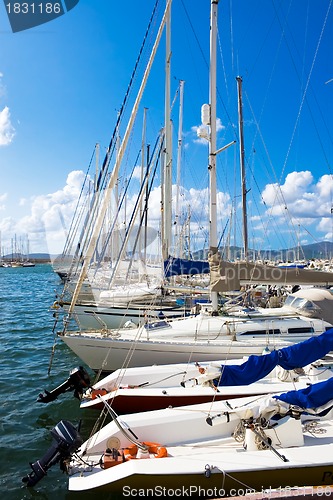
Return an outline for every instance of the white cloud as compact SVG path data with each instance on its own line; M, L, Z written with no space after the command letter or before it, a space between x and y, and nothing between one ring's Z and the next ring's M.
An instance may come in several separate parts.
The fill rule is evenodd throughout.
M319 180L317 184L317 190L318 194L321 200L323 198L327 200L331 198L332 197L333 189L333 176L327 174L322 176Z
M30 199L20 199L20 205L28 208L30 204L30 213L17 221L8 218L0 220L0 228L3 238L5 234L9 238L16 234L17 236L29 234L30 248L31 252L48 252L57 254L62 252L68 231L70 227L78 202L85 177L85 174L80 170L70 172L67 178L65 186L61 189L53 193L37 196ZM2 195L0 198L0 202L6 196ZM87 198L83 197L82 201ZM8 247L8 240L6 243Z
M140 166L136 166L133 171L133 173L132 177L136 179L141 180L142 172L142 167Z
M284 184L279 186L277 183L267 185L262 192L262 198L269 210L271 215L280 216L288 212L290 216L302 218L307 217L313 218L323 216L327 211L332 193L333 184L332 180L328 181L329 176L323 176L315 185L312 173L308 171L295 172L287 174ZM320 203L317 202L320 198Z
M15 227L15 222L13 218L9 217L5 218L0 220L0 230L2 233L2 237L6 234L10 232L10 234L12 234L11 232L13 227Z
M261 230L265 229L265 238L269 235L273 235L274 228L279 227L280 234L288 234L292 223L294 228L307 228L323 239L331 237L333 225L331 213L333 181L330 175L324 175L316 183L310 171L289 173L281 187L283 197L277 197L278 188L276 184L267 185L262 194L268 211L260 215L249 215L254 233L251 241L259 242L262 235ZM30 248L32 252L43 251L58 254L62 252L67 234L71 225L85 177L83 171L77 170L69 173L64 186L55 192L20 200L20 205L25 207L27 215L18 221L9 218L0 220L0 229L3 239L6 234L9 239L15 235L29 235ZM209 227L209 188L197 189L180 187L179 192L180 206L178 224L182 231L189 231L193 248L207 246ZM154 186L149 197L148 225L156 231L161 232L161 186ZM217 195L218 219L218 234L222 231L231 215L232 209L232 201L229 194L219 191ZM137 188L135 193L128 197L125 208L121 211L119 222L123 228L128 224L137 198ZM177 186L172 185L172 200L174 209L178 193ZM0 210L7 200L7 195L3 193L0 197ZM186 227L185 220L190 214L190 225ZM307 239L308 233L302 231L302 240ZM90 179L86 186L85 193L92 184ZM263 227L268 216L270 223ZM81 197L82 204L87 198ZM110 221L114 219L110 214ZM285 221L288 216L288 225Z
M317 239L331 239L332 233L333 222L331 213L333 196L333 179L331 175L324 174L316 183L310 171L302 171L298 172L294 171L286 176L285 181L280 187L277 183L267 185L262 192L262 198L267 208L266 216L278 226L280 234L287 234L293 228L296 234L300 227L307 228L308 233L303 235L315 234Z
M268 206L273 206L279 204L287 205L290 201L292 203L303 197L307 191L311 186L313 179L311 172L307 171L300 172L293 172L287 175L284 184L280 185L278 183L272 184L268 184L262 192L262 198Z
M0 146L4 146L9 145L12 141L14 137L15 133L15 130L11 123L10 118L10 112L8 107L7 106L1 111L0 112Z
M327 217L323 217L319 222L317 229L325 234L325 235L328 239L328 235L332 235L333 227L333 222L332 218Z
M216 121L216 131L218 132L225 129L225 127L222 123L221 119L219 118L217 118Z

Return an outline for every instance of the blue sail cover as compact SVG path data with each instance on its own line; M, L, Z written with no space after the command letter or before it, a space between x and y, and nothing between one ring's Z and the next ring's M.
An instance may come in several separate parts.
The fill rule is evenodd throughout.
M310 338L305 341L277 350L265 355L251 355L246 362L240 365L221 365L221 375L218 386L248 385L261 379L269 374L278 365L287 370L303 367L325 356L328 352L333 351L333 328L321 334Z
M208 261L192 260L170 257L164 261L164 274L166 278L174 276L183 275L208 274L210 271Z
M307 388L296 391L296 390L287 392L277 396L273 396L274 398L285 402L291 405L295 405L304 408L312 409L321 407L333 399L333 376L325 381L314 384L307 387Z

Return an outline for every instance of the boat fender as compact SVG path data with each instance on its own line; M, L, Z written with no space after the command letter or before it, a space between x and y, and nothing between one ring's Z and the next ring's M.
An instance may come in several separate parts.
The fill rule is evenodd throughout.
M142 444L147 447L149 453L153 454L155 458L162 458L167 457L167 449L163 446L158 443L150 442L143 442ZM129 460L139 458L149 458L144 453L142 454L143 450L141 450L137 445L133 444L123 450L124 458L125 460Z

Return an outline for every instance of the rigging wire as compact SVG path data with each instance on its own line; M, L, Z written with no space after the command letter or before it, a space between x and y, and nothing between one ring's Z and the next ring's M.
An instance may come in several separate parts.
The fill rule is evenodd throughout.
M290 223L292 224L295 230L290 214L287 209L287 203L284 196L281 186L277 178L274 167L272 162L264 139L262 135L260 127L255 115L247 94L245 93L249 108L252 114L254 122L256 126L258 134L261 139L271 170L274 174L276 179L276 183L277 189L276 189L274 201L272 207L269 209L264 199L262 198L262 203L267 207L268 219L265 225L262 219L264 233L267 239L272 223L276 228L276 236L280 239L281 232L278 227L275 219L272 214L276 200L280 197L280 201L279 203L285 207L283 214L285 217L289 216ZM254 181L259 193L260 193L260 189L253 171L251 171L253 176L253 181Z
M327 23L329 14L332 6L332 0L330 0L326 13L322 28L320 33L315 52L310 70L301 101L299 112L296 120L294 132L298 124L304 103L308 104L308 111L312 120L319 144L332 180L333 179L333 175L330 163L324 148L322 137L316 124L311 107L310 107L307 96L309 89L312 89L310 80L317 57L319 49ZM316 96L316 92L312 92L312 96L316 104L328 137L331 143L333 144L332 136ZM297 70L296 65L288 45L287 46L298 78L300 79ZM332 215L333 200L332 196L333 196L332 190L330 190L330 197L331 213ZM290 29L290 36L294 42L292 32ZM292 136L290 147L294 137ZM308 232L304 226L302 228ZM296 48L295 41L294 44ZM286 159L287 162L288 155Z
M282 169L281 176L283 176L289 156L292 144L294 140L295 133L299 123L304 104L307 100L307 96L309 88L311 88L310 82L315 64L318 55L319 49L323 36L327 23L328 17L332 4L332 0L330 1L317 43L311 66L309 72L306 82L301 101L298 113L296 119L289 146L284 164ZM288 43L285 37L286 44L294 67L297 75L300 79L296 66L295 61L293 57ZM314 122L315 129L317 133L319 142L323 150L322 141L319 134L317 127ZM326 155L323 149L324 156L328 166L330 166ZM309 108L310 115L314 123L312 111L310 107ZM280 23L279 17L277 14L277 18ZM285 23L287 26L287 22L285 19ZM330 134L329 135L332 143L332 141ZM319 107L318 101L317 103L318 107ZM325 121L324 122L327 129Z
M100 189L103 178L105 178L107 168L109 164L110 157L110 152L114 150L115 146L115 141L124 110L128 100L133 83L137 73L138 69L148 37L157 9L160 0L156 0L144 37L131 75L129 83L126 90L124 98L117 116L116 124L104 159L98 179L96 184L98 189Z
M112 156L116 147L117 139L119 128L136 75L151 28L153 21L155 17L159 0L156 0L140 49L139 53L126 90L124 98L117 116L116 122L102 165L100 172L96 181L96 189L91 204L91 210L88 211L84 225L85 231L82 235L82 238L78 241L75 256L78 257L78 266L81 261L83 256L85 247L88 241L92 230L93 222L95 219L99 204L98 198L100 197L104 183L107 182L108 167ZM84 241L80 240L84 237Z
M89 173L92 163L94 157L96 153L97 144L95 144L93 152L91 156L85 176L77 202L72 220L68 231L68 235L66 240L62 254L62 256L66 256L72 245L72 238L73 232L75 235L75 232L73 228L75 222L81 218L76 216L77 213L80 207L80 201L82 196L85 191L85 187L88 179Z

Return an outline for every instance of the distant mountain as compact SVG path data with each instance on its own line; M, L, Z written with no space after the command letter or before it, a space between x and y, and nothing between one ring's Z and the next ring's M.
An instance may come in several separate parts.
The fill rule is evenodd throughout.
M46 253L31 253L33 254L29 254L28 258L31 260L40 260L51 261L51 257L50 254Z
M267 259L269 255L274 256L284 261L292 261L298 259L303 259L307 260L316 259L331 259L333 255L333 243L328 241L319 242L311 244L298 247L293 247L288 249L284 249L277 251L265 251L261 252L261 255L265 255Z

